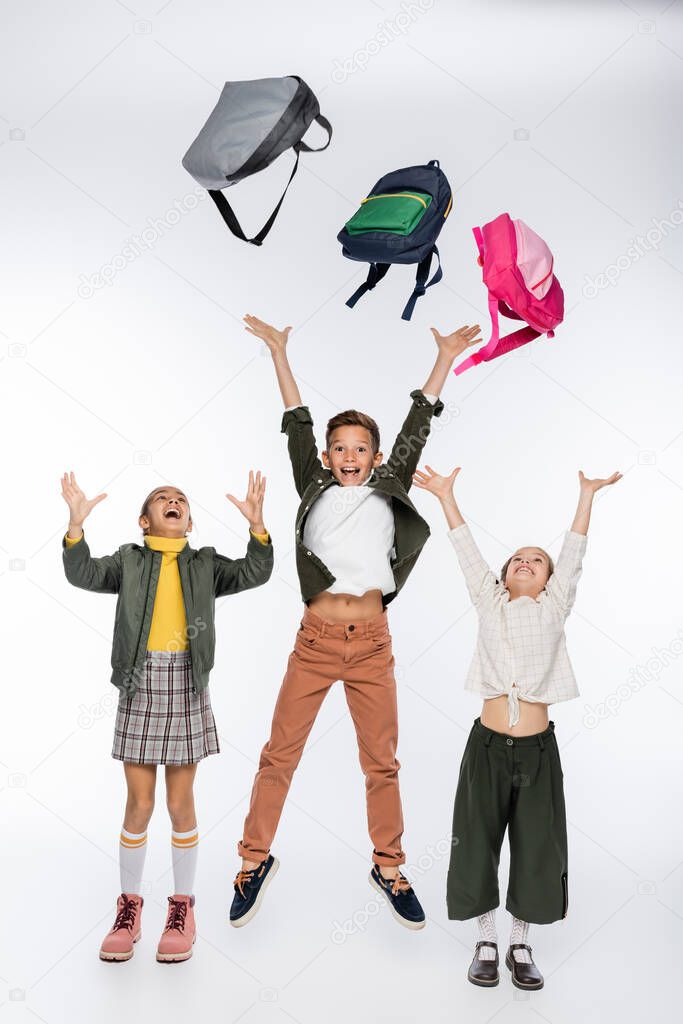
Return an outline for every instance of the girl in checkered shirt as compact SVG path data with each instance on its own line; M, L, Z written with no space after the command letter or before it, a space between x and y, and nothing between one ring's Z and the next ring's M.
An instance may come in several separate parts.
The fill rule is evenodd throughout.
M499 983L495 909L499 906L498 869L500 851L506 827L510 845L510 869L506 907L513 917L511 936L505 959L515 987L531 990L543 988L544 981L533 960L527 940L529 923L545 924L566 917L568 904L566 821L560 758L548 705L579 695L566 648L564 624L573 604L582 564L593 499L597 491L620 480L620 472L606 479L588 479L579 471L580 495L573 523L565 538L556 565L541 547L523 547L510 556L497 576L484 561L459 510L453 490L459 467L445 478L428 466L414 475L415 485L433 493L440 501L467 588L480 620L477 644L465 687L484 697L483 710L472 726L461 764L454 809L452 850L446 889L450 920L478 919L480 937L467 977L475 986L492 987Z
M144 500L139 519L145 543L123 545L112 555L92 558L83 531L84 520L106 494L88 500L71 472L62 477L62 494L70 509L69 529L63 540L63 565L69 583L87 590L118 595L112 652L112 681L120 690L112 756L123 763L128 794L119 847L121 889L114 924L102 943L99 957L107 962L129 960L139 937L143 902L141 886L147 842L147 827L153 811L157 766L164 765L168 808L172 824L172 853L174 893L170 898L166 923L157 950L158 962L187 960L192 954L195 932L193 892L198 842L193 789L198 761L220 750L208 689L208 679L215 655L215 598L265 584L273 569L273 548L262 517L266 478L251 473L245 501L226 495L250 523L250 537L244 558L230 559L209 548L191 549L187 538L192 529L189 501L177 487L158 487Z

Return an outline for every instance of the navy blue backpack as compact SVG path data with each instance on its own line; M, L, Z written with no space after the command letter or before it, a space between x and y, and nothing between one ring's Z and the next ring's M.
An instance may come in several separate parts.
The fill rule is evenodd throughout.
M402 320L410 321L417 300L432 285L441 280L442 272L436 241L453 204L450 185L437 160L431 160L428 164L399 169L383 176L337 236L344 256L352 260L371 263L367 279L345 303L351 309L361 296L373 289L386 274L392 264L417 264L415 287L402 313ZM433 276L428 281L433 255L437 258L438 266Z

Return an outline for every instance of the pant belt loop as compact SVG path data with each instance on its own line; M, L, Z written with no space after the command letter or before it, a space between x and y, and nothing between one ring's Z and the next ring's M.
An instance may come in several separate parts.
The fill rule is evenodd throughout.
M541 734L539 734L538 737L539 745L541 750L543 751L544 749L544 743L543 738Z
M490 746L493 736L492 732L488 732L485 737L484 742L487 747Z

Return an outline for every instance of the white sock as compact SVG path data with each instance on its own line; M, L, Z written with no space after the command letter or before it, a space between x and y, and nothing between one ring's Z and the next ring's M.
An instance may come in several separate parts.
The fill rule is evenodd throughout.
M528 939L529 923L513 917L512 922L512 929L510 939L510 945L517 943L523 943L528 944ZM532 958L527 950L513 950L513 956L516 961L522 963L532 963Z
M497 943L497 934L495 920L495 910L492 910L476 918L479 930L479 940ZM495 960L496 951L490 947L483 946L479 948L477 955L480 960Z
M174 884L174 894L193 896L198 852L198 833L196 827L186 832L178 832L172 831L172 853Z
M147 848L147 831L137 834L131 833L122 828L120 836L119 857L121 891L127 894L140 895L142 878Z

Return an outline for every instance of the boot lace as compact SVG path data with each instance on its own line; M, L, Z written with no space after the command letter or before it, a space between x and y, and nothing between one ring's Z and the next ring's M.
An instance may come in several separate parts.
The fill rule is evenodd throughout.
M137 908L137 901L133 899L122 897L123 902L116 916L112 931L116 931L126 928L131 932L134 926Z
M175 900L168 896L169 908L167 921L165 931L176 930L180 932L184 930L187 907L186 901L182 900Z

